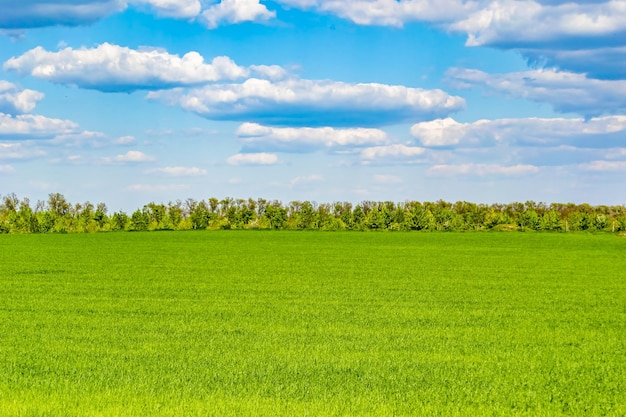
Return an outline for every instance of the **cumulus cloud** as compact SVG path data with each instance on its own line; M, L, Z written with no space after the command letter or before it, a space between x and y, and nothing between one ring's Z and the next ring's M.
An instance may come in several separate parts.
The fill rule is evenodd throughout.
M67 26L74 26L91 24L110 15L121 12L132 6L144 11L152 11L158 16L194 20L199 20L211 29L221 25L238 23L247 21L256 22L264 22L275 17L275 12L269 10L257 0L223 0L215 5L213 1L195 0L2 0L3 12L0 16L0 28L9 30L35 28L60 25Z
M142 163L146 162L153 161L155 158L140 151L132 150L123 154L119 154L112 158L110 157L103 158L102 162L109 163Z
M130 0L130 4L146 4L151 6L156 11L157 15L176 18L191 18L196 17L200 12L202 7L200 0Z
M164 174L170 176L178 177L185 176L199 176L206 175L207 171L203 169L195 167L190 167L177 166L173 167L167 167L159 168L149 171L152 172Z
M603 114L614 114L618 112L626 111L626 80L601 80L588 78L585 74L572 73L553 69L542 69L500 74L490 74L474 69L451 68L447 73L447 77L458 87L470 87L477 86L512 97L522 98L538 102L550 103L557 112L574 112L587 116L597 116Z
M467 146L490 146L500 143L539 146L557 146L563 144L567 144L585 147L611 147L623 139L626 132L626 116L606 116L587 120L580 118L571 119L561 118L532 118L481 120L471 123L460 123L450 118L419 123L412 126L411 133L422 145L427 147L448 146L462 147Z
M193 85L210 82L243 78L249 74L249 70L235 64L230 58L222 56L214 58L209 65L199 53L193 51L181 56L170 54L163 50L145 48L137 50L108 43L104 43L94 48L82 48L78 49L66 48L57 52L51 52L39 47L30 50L18 57L14 57L5 62L3 68L61 84L66 84L108 92L168 88L176 86Z
M500 175L511 176L515 176L531 174L539 172L540 170L537 166L531 165L520 165L506 166L494 164L481 164L467 163L469 164L451 165L442 164L433 166L427 170L428 174L436 176L461 175L486 176L492 175L495 176Z
M107 16L121 11L126 8L126 1L120 0L2 0L2 13L0 13L0 28L13 29L34 28L57 25L74 26L92 23Z
M401 144L395 144L391 145L370 147L362 150L360 155L363 160L394 159L413 159L425 153L425 149L420 147L409 146Z
M610 42L618 35L624 35L626 31L626 6L623 1L549 2L508 0L492 1L485 7L450 25L450 29L464 32L468 34L467 46L481 46L486 45L506 47L520 47L560 43L564 43L563 39L579 40L579 47L586 42L592 42L594 38Z
M467 34L467 46L488 46L506 49L516 49L535 63L546 63L568 70L587 73L604 78L624 77L626 73L619 59L612 59L623 55L616 53L615 47L622 47L626 31L626 7L622 1L597 0L578 1L574 0L536 0L532 1L508 0L363 0L355 1L333 0L278 0L284 6L336 15L360 25L402 26L406 23L418 21L433 23L450 31ZM595 65L578 52L584 49L593 50L594 61L608 64L606 69Z
M111 139L101 132L93 131L77 131L74 132L58 135L48 143L69 147L73 146L75 147L90 146L96 148L108 146L112 143Z
M8 143L4 143L0 142L0 160L10 160L29 159L38 157L46 155L46 152L36 147L31 143L19 142Z
M261 150L268 150L300 152L322 149L369 146L387 143L387 135L384 131L377 129L359 128L337 129L331 127L311 128L280 128L265 126L254 123L244 123L238 128L236 133L246 150L250 151Z
M261 4L258 0L221 0L221 2L211 6L202 12L201 16L201 20L210 30L224 24L234 24L244 22L265 22L275 17L275 12L267 9L265 5Z
M451 96L440 90L426 90L402 86L371 83L354 84L324 80L288 79L276 82L252 78L240 84L229 84L209 85L188 90L178 89L148 93L149 98L162 100L172 105L179 105L184 109L213 120L244 120L273 125L328 126L373 126L391 124L406 121L418 121L449 114L464 107L465 101L459 97Z
M617 46L613 47L585 48L570 50L566 49L544 48L532 48L520 49L520 53L527 58L530 64L536 66L552 66L564 70L586 74L588 78L607 79L626 79L626 46Z
M39 115L24 114L15 116L8 114L0 113L0 139L10 140L27 139L51 139L61 135L79 133L78 125L71 121L44 117Z
M231 165L272 165L278 163L278 158L276 154L268 153L239 153L232 156L227 159L227 163Z
M136 141L135 137L131 135L126 135L128 136L123 136L118 138L113 141L114 144L121 145L127 145L134 144Z
M0 79L0 112L4 113L13 114L27 113L33 110L37 104L44 96L44 94L30 89L22 89L11 83Z
M505 49L516 49L534 65L555 67L569 71L584 73L593 78L608 79L626 78L626 68L624 64L624 41L626 34L626 7L623 1L592 0L588 1L567 1L551 0L528 1L502 0L484 3L478 10L448 25L449 30L466 33L468 36L466 44L470 46L489 46Z
M302 9L314 9L319 12L332 14L351 21L360 25L375 25L400 27L409 22L421 21L430 22L439 22L452 21L464 18L479 7L481 1L445 0L364 0L356 1L334 0L277 0L281 4Z

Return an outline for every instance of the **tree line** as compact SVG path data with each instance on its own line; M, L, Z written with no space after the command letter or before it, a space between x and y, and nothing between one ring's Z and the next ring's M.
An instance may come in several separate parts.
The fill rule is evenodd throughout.
M96 205L89 202L72 204L60 193L49 194L47 201L39 201L33 205L28 198L20 199L14 194L2 196L0 206L0 233L70 233L124 231L250 229L313 230L349 230L436 231L480 231L489 230L512 231L591 231L626 232L626 206L592 206L588 204L519 202L504 204L479 204L463 201L452 203L441 200L434 202L409 201L400 203L391 202L365 201L355 205L349 202L319 203L308 201L291 201L287 205L277 200L254 199L212 198L198 201L193 199L164 203L151 202L129 214L122 211L109 213L104 202Z

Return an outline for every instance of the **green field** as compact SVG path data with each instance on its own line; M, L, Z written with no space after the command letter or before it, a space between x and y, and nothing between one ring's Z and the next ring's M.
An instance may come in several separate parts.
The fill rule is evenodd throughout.
M0 235L0 416L340 416L424 416L525 415L626 416L626 238L608 234L446 233L354 233L225 231L54 235Z

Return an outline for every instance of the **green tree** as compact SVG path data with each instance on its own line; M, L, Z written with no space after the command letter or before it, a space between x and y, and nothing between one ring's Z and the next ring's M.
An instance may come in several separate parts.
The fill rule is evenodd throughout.
M301 203L300 210L298 215L297 228L302 229L310 229L317 228L317 225L315 224L316 216L316 211L312 203L308 201L303 201L305 202Z
M111 217L111 230L116 231L123 231L128 230L130 219L128 215L122 211L119 211L114 213Z
M561 218L559 214L556 210L551 210L545 212L541 218L540 226L540 230L551 231L558 231L563 229L562 225Z
M529 229L530 230L539 230L540 226L540 217L534 209L526 209L525 211L519 214L517 218L518 226L523 230Z
M264 216L268 222L271 229L283 229L287 220L287 214L286 210L279 201L275 201L270 204L268 204L265 208Z
M196 230L205 229L209 227L210 222L216 215L212 213L207 205L203 200L198 203L194 204L189 216L191 221L191 225L192 229Z
M138 231L147 231L149 227L150 223L150 219L148 214L146 211L137 209L136 211L132 213L130 221L131 226L131 230Z

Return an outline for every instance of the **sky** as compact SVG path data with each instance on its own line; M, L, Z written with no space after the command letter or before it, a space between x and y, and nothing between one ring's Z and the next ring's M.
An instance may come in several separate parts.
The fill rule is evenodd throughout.
M50 193L62 193L71 203L105 202L110 210L133 211L150 202L232 197L325 202L344 201L468 201L487 204L526 201L626 205L626 1L499 0L0 0L0 194L45 201Z

